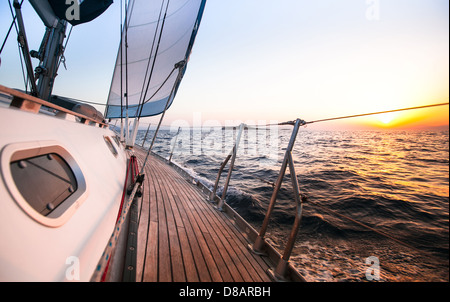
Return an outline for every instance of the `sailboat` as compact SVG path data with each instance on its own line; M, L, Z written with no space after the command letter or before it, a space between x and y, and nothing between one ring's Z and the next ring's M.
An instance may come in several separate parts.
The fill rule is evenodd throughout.
M31 1L31 4L47 27L40 51L29 51L19 0L13 2L31 89L29 94L0 85L2 101L10 105L0 107L2 133L0 139L2 178L1 185L2 215L1 231L2 243L0 279L8 281L58 281L67 280L69 267L76 267L78 273L68 279L91 280L114 230L123 203L127 169L130 155L114 132L110 130L103 115L90 105L79 103L67 98L55 96L51 93L61 58L68 22L74 26L90 21L99 16L111 5L113 1L89 1L68 5L60 1ZM184 5L179 1L166 6L169 13L178 10L190 14L196 9L187 37L189 42L193 42L204 5L204 1L191 1L191 5ZM136 15L140 7L148 7L148 1L129 1L129 15ZM187 60L190 51L183 43L184 52L178 61ZM31 56L39 59L39 66L34 70L32 66ZM178 76L177 81L169 84L176 87L182 78ZM152 23L152 16L145 14L146 21ZM77 17L69 14L69 10L77 12ZM126 28L136 25L130 20ZM111 109L107 113L107 117L112 117Z
M151 148L144 150L134 145L140 117L160 115L162 119L172 103L187 67L188 60L201 22L206 0L164 0L160 1L130 0L125 6L125 16L118 53L105 113L100 113L93 107L65 96L54 95L52 91L63 55L68 24L75 26L94 20L109 8L113 1L84 0L80 1L28 0L47 28L41 46L37 52L29 49L20 3L14 0L14 22L18 28L19 39L28 79L26 92L0 85L0 159L1 165L0 197L2 208L0 215L0 281L115 281L119 280L190 281L271 281L265 272L272 257L281 259L281 255L268 245L264 247L265 253L253 253L245 246L257 237L256 231L228 206L224 205L225 214L215 210L203 199L199 183L194 185L183 171L177 172L164 161L151 155ZM166 226L165 238L153 228L152 199L171 203L161 206L158 211L172 211L171 207L178 201L179 217L174 214L175 220L163 224L177 222L179 251L175 254L171 226ZM303 281L302 277L284 261L283 269L292 280ZM186 263L179 275L176 270L178 258ZM120 133L107 122L113 120L120 121ZM204 231L208 222L216 225L217 230ZM187 214L181 212L181 206L195 211ZM39 64L33 69L32 58L38 59ZM146 215L150 217L148 223L140 219ZM156 260L150 257L153 252L159 255ZM163 261L169 262L166 274ZM259 247L264 245L263 238L259 238ZM132 129L127 128L134 118ZM176 184L167 185L175 178ZM138 238L141 233L147 239Z

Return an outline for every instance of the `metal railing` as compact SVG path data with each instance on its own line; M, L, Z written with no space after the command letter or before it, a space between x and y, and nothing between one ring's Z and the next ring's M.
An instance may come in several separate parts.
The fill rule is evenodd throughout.
M266 244L264 239L268 226L270 218L276 203L278 193L281 187L288 165L289 165L290 176L293 188L294 197L296 204L296 214L295 219L288 241L284 250L283 255L275 269L270 269L268 272L272 279L279 281L285 281L289 263L290 256L292 252L299 229L302 213L303 204L300 195L299 187L294 164L294 160L292 156L292 152L300 126L304 125L305 121L298 119L293 123L294 127L284 158L274 189L264 220L259 233L253 245L249 245L249 247L255 254L264 255L264 247Z
M303 206L297 177L292 152L300 127L307 123L299 118L293 122L283 123L283 125L292 125L294 126L289 143L287 147L280 171L276 182L274 186L274 190L262 225L253 245L249 244L248 248L257 255L266 255L266 250L269 245L266 243L264 238L268 227L270 218L276 204L277 196L282 184L287 169L289 166L290 175L296 207L295 219L286 245L283 253L276 267L268 270L269 276L276 281L286 281L289 273L289 261L299 230L302 214ZM215 206L217 210L222 211L237 155L242 133L246 125L241 123L233 148L222 163L219 169L213 189L210 193L209 200L212 203L218 202ZM217 197L216 194L219 184L221 176L228 162L230 162L227 178L224 185L221 197ZM176 143L178 133L177 132L168 161L170 163Z
M239 131L234 145L231 151L228 155L223 163L222 163L217 175L215 184L213 190L210 195L210 202L215 202L215 198L216 194L221 175L226 165L231 157L231 160L226 181L225 182L224 187L221 198L216 206L216 210L222 211L228 188L235 162L240 141L245 124L240 124Z
M178 136L181 130L181 127L179 127L174 139L173 144L172 146L170 155L168 160L170 164L175 148L176 148L176 147Z
M259 233L253 245L248 246L255 254L261 255L265 255L264 251L266 243L264 239L268 226L270 218L276 203L278 193L281 187L283 179L285 175L287 167L289 166L290 176L292 184L295 203L296 201L296 211L295 220L287 243L282 256L277 265L274 269L270 269L268 273L273 280L280 281L286 280L286 275L288 271L289 261L299 230L302 214L303 207L297 176L295 170L294 160L292 156L292 152L300 126L307 124L306 122L298 118L296 121L291 123L294 127L284 158L274 189L267 212ZM233 169L242 132L245 125L241 124L235 144L232 150L220 167L217 176L214 188L210 195L210 201L214 203L214 200L222 172L229 161L231 160L227 178L225 182L223 192L216 208L222 210Z
M284 158L276 183L272 184L274 188L264 220L259 233L246 223L246 230L253 229L246 235L253 234L248 239L255 242L247 246L251 251L259 255L266 255L271 259L278 262L275 268L271 268L267 272L272 279L276 281L286 281L291 278L297 276L297 280L305 281L303 277L289 264L290 257L299 231L303 208L303 202L300 192L292 152L300 127L309 124L320 122L351 118L385 113L419 109L441 106L448 106L449 102L436 104L377 112L347 116L338 117L306 122L300 119L294 121L276 124L277 126L288 125L294 126L288 146L285 153ZM295 219L289 237L282 255L276 251L265 241L265 237L271 215L276 204L278 194L280 189L288 166L290 171L290 175L296 206L296 212ZM245 125L241 123L239 132L234 146L232 150L221 165L219 169L213 191L208 188L210 202L218 201L217 209L222 210L235 161L242 132ZM371 230L388 238L413 249L415 248L389 235L341 214L327 209L329 211L337 215ZM222 172L231 158L231 161L227 179L225 183L221 198L217 197L216 193ZM172 147L169 163L173 153L174 147ZM225 209L229 210L230 208L227 204ZM322 208L319 204L314 204ZM240 215L233 214L235 217ZM201 184L197 181L197 185Z

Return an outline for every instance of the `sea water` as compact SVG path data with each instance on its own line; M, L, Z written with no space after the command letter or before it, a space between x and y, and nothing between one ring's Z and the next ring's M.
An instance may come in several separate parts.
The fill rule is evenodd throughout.
M448 281L449 229L449 131L318 131L301 128L297 136L292 154L295 162L295 169L302 197L306 197L299 234L290 261L308 281ZM248 128L242 134L226 200L238 213L258 230L263 221L292 131L289 127L264 129ZM206 185L212 188L221 164L232 149L237 137L237 129L224 129L220 128L198 129L185 128L178 133L176 129L160 131L152 150L167 159L173 149L172 160L187 170ZM282 253L293 223L296 206L288 167L270 222L266 239ZM228 172L226 167L223 173L217 194L220 196ZM139 131L137 143L141 144L146 131ZM151 130L144 145L148 147L154 134Z

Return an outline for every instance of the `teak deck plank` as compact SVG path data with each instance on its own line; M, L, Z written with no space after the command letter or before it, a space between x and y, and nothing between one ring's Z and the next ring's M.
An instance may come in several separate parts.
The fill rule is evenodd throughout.
M252 282L271 281L266 272L269 267L266 260L250 252L247 248L248 243L244 233L237 228L233 221L224 214L216 211L208 201L206 195L185 179L178 172L155 156L151 155L144 170L145 178L142 201L139 212L139 222L137 255L136 280L147 282L209 282ZM146 153L141 149L136 148L134 152L141 166Z

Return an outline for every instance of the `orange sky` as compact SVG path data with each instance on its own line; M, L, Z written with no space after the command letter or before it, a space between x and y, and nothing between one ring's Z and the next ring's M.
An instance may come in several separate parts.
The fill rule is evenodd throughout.
M449 105L440 107L423 109L414 110L402 112L397 112L378 115L369 118L363 123L376 128L389 129L404 129L429 128L447 126L449 125Z
M283 122L300 118L307 121L449 102L449 2L445 0L336 1L332 0L311 1L303 0L228 0L224 1L208 1L185 76L173 104L165 116L164 125L168 125L177 120L184 120L189 126L210 121L223 125L233 123ZM54 94L106 104L120 36L112 26L119 15L119 6L116 2L108 11L94 22L75 27L68 47L65 53L67 68L60 68L54 90ZM443 126L449 124L449 107L435 108L396 113L391 116L375 116L309 125L311 129L389 129ZM0 71L0 84L16 88L24 88L16 40L11 37L4 49ZM39 47L44 30L39 19L31 11L29 3L24 1L24 11L27 15L27 32L32 50ZM0 31L6 32L12 20L6 1L0 3ZM141 123L158 124L158 117L141 119ZM378 12L374 17L367 12L373 12L373 2L378 4Z

